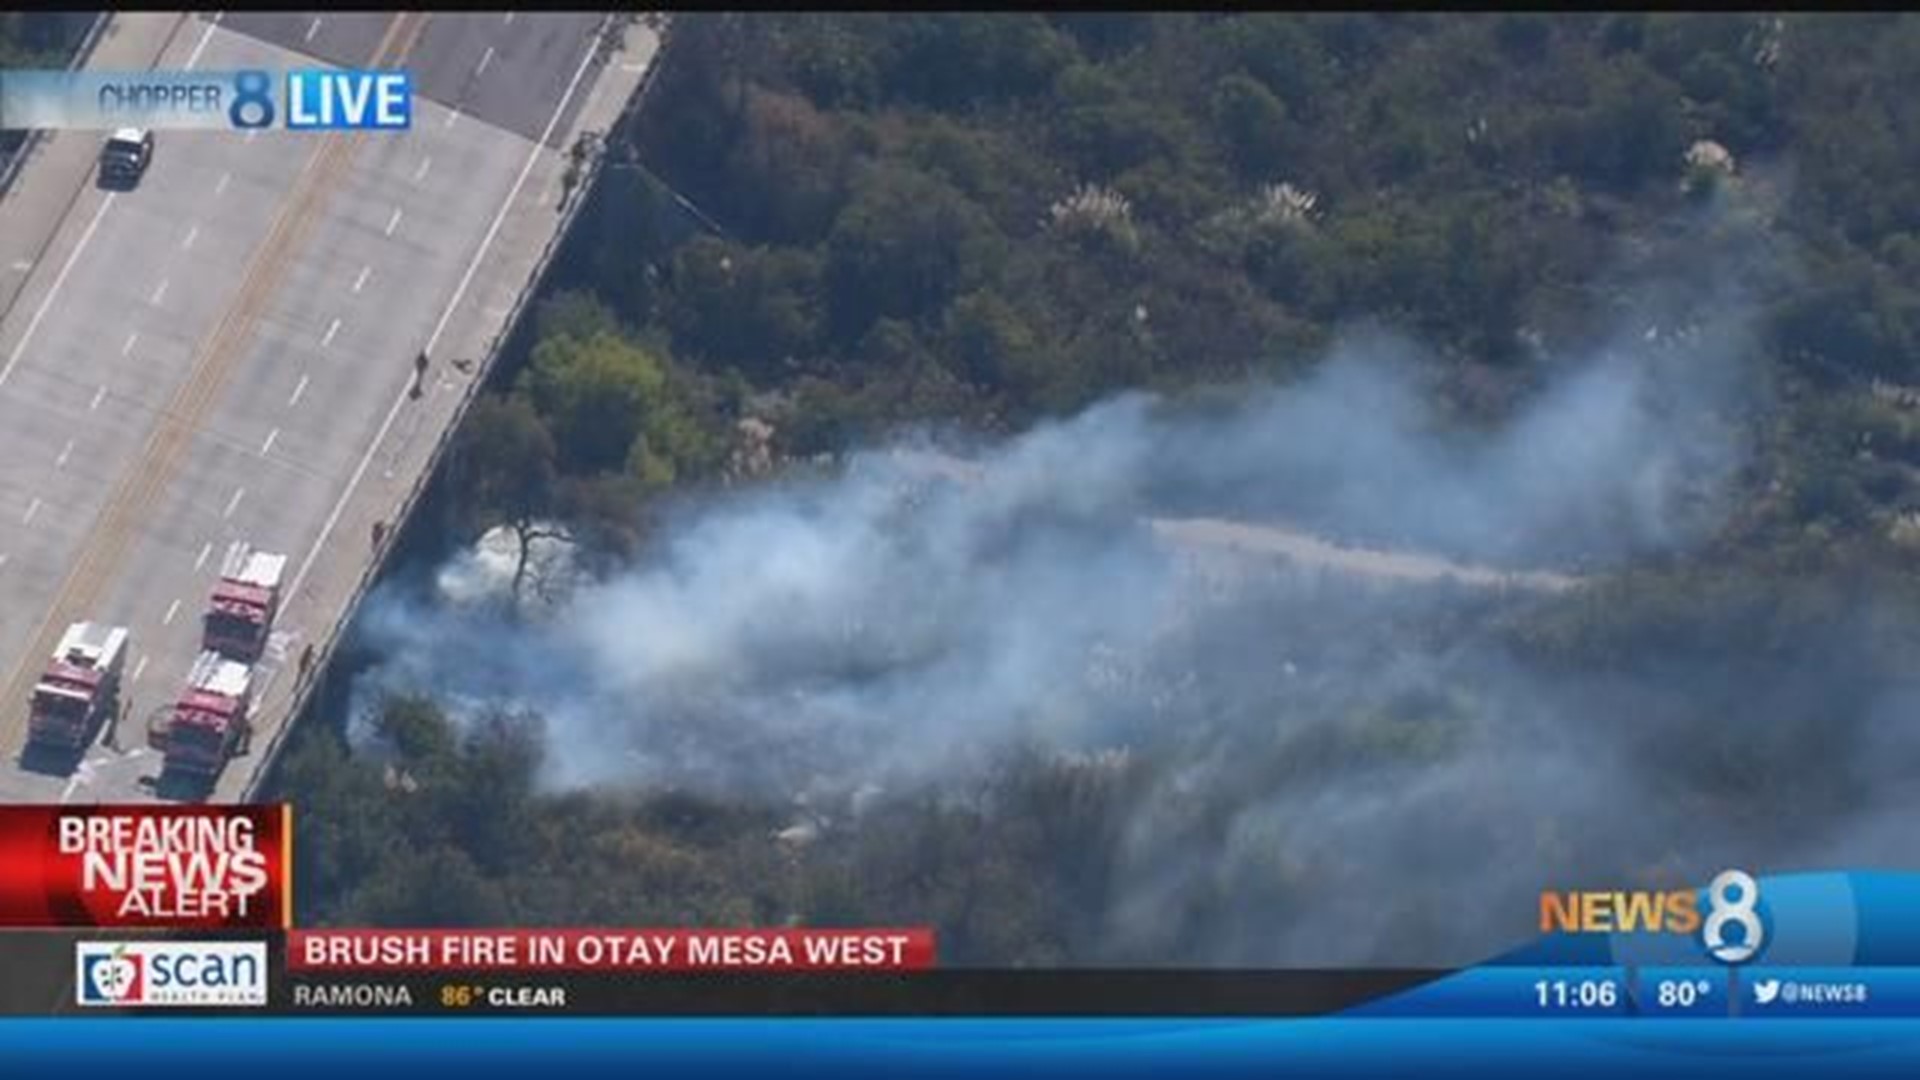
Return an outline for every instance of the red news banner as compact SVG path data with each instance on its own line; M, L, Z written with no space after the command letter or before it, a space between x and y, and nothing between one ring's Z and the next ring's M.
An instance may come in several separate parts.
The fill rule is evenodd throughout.
M291 812L288 806L52 806L0 805L0 928L95 928L287 931L288 969L295 972L449 970L606 971L913 971L934 966L934 937L931 929L663 929L333 930L291 931Z
M934 966L935 939L931 929L569 929L427 930L295 930L288 935L288 970L292 972L505 971L628 971L686 972L709 971L918 971Z
M291 815L288 806L56 806L0 805L0 928L106 927L280 930L291 924Z

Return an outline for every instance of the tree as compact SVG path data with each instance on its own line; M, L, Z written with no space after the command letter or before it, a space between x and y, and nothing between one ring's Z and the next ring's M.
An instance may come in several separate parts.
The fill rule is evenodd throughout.
M640 544L645 523L648 489L639 477L623 472L563 477L557 500L559 515L565 521L576 544L575 557L588 570L595 563L605 564L609 569L624 564Z
M1149 162L1165 162L1182 167L1197 156L1195 152L1200 140L1193 124L1174 103L1126 94L1116 99L1067 106L1053 120L1049 128L1075 174L1094 177L1112 177Z
M522 375L519 387L546 421L556 441L560 464L570 474L623 468L640 432L648 411L666 392L666 372L656 354L616 334L600 331L585 339L566 334L545 339L535 347L529 368Z
M831 108L870 108L882 98L883 71L892 64L892 40L881 19L856 20L830 15L817 14L792 16L780 37L793 82L816 104Z
M588 340L602 333L619 335L624 332L618 315L592 291L574 288L560 290L538 301L534 308L534 326L537 341L568 335L580 340Z
M1686 142L1681 96L1675 86L1628 56L1615 64L1591 69L1591 101L1585 108L1563 115L1554 154L1559 167L1621 193L1632 193L1655 176L1677 176Z
M424 770L445 770L451 766L458 748L456 736L446 716L431 699L419 696L394 696L381 703L376 722L379 734L392 745L402 761L414 768Z
M349 921L359 925L388 926L481 927L506 925L512 922L507 902L497 882L484 876L473 860L458 848L437 845L408 860L384 866L381 873L359 885L343 905Z
M1309 20L1281 13L1262 13L1222 21L1217 31L1240 66L1276 95L1295 116L1316 116L1332 103L1324 92L1335 77L1329 57L1308 31Z
M703 237L684 246L674 258L670 299L665 314L677 353L701 357L738 368L763 381L783 373L792 362L813 352L821 324L821 267L810 250L793 248L756 248Z
M685 237L703 227L660 181L633 157L637 151L625 140L610 144L608 162L599 172L575 228L571 229L555 263L553 300L588 296L611 316L638 325L654 318L661 266Z
M487 874L497 876L509 874L532 854L538 808L535 791L536 779L542 760L542 729L538 718L527 714L491 712L470 723L454 760L454 774L424 793L439 802L434 814L454 825L453 834L463 851Z
M839 120L816 109L804 96L755 88L747 94L743 136L729 154L722 216L745 237L788 244L813 244L825 233L846 199L853 150Z
M985 276L998 259L1002 238L981 208L947 182L911 168L891 165L870 168L856 185L854 199L837 222L827 244L828 307L834 333L842 344L856 341L881 317L914 318L933 310L959 289Z
M979 291L960 298L947 310L943 334L949 369L980 386L996 392L1009 392L1022 400L1031 395L1033 374L1029 371L1038 345L1032 330L1008 302L992 291Z
M1048 88L1057 72L1072 60L1076 51L1070 39L1062 37L1040 14L972 13L963 15L893 15L889 29L897 44L896 59L886 81L891 91L938 109L954 110L976 103L1037 94Z
M1105 59L1142 46L1153 39L1155 16L1142 12L1075 12L1054 14L1051 18L1055 25L1075 39L1084 51Z
M511 594L516 602L521 595L533 542L564 534L552 525L557 478L555 442L528 398L517 394L505 397L489 396L479 399L461 430L453 473L463 481L459 502L471 530L477 533L494 524L510 527L516 537L517 554Z
M1512 13L1499 16L1495 22L1494 37L1502 53L1511 60L1520 63L1531 63L1542 56L1552 36L1552 18L1538 13Z
M1229 151L1244 175L1261 180L1272 180L1283 165L1288 120L1284 103L1257 80L1241 73L1223 78L1214 91L1212 105L1215 124L1225 140Z

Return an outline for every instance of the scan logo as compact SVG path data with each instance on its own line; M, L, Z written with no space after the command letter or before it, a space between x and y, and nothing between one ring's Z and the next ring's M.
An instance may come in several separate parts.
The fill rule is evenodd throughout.
M80 1006L111 1007L257 1007L267 1005L267 956L264 942L125 941L121 942L82 942L76 945L75 999Z

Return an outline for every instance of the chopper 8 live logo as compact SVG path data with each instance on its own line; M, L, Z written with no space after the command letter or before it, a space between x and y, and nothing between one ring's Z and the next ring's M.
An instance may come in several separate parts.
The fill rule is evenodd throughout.
M1760 903L1760 889L1753 875L1730 868L1716 875L1705 891L1703 912L1700 894L1693 890L1617 890L1543 891L1540 895L1540 933L1547 934L1654 933L1698 936L1700 946L1710 957L1723 963L1738 964L1752 960L1765 945L1769 930Z
M290 810L285 805L216 807L130 806L55 807L0 806L0 927L157 927L217 929L280 929L290 924Z

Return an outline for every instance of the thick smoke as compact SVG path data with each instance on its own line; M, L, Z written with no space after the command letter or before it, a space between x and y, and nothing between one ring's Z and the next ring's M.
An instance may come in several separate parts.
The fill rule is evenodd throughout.
M1305 521L1354 538L1510 562L1599 559L1678 547L1709 533L1720 518L1712 499L1741 458L1725 409L1735 402L1744 336L1734 324L1692 331L1681 341L1644 340L1602 353L1546 387L1522 413L1496 432L1450 433L1441 428L1407 349L1376 337L1347 344L1308 386L1261 391L1249 403L1210 423L1167 430L1153 448L1161 467L1151 476L1169 501L1220 508L1227 515L1279 516Z
M366 688L424 687L465 698L526 705L548 720L557 783L638 782L765 797L806 783L935 778L1016 739L1067 748L1112 744L1130 710L1099 696L1097 657L1147 657L1197 635L1187 622L1207 617L1192 564L1219 561L1203 539L1161 544L1146 522L1171 510L1242 520L1282 520L1253 509L1293 500L1338 532L1393 538L1507 564L1579 538L1581 554L1604 559L1673 544L1705 527L1694 492L1728 475L1739 449L1710 410L1735 360L1730 349L1611 351L1575 373L1503 429L1469 435L1440 433L1415 390L1411 365L1388 344L1372 341L1342 349L1305 383L1251 393L1238 407L1195 414L1142 395L1124 396L961 461L920 445L859 454L835 477L782 485L713 504L674 524L655 558L577 593L551 618L522 623L490 609L431 609L388 594L372 607L360 631L389 660ZM1236 672L1198 668L1193 677L1214 687L1236 684ZM1274 620L1299 617L1279 603Z
M1541 674L1512 659L1491 626L1532 604L1572 603L1567 594L1484 588L1439 574L1394 575L1394 554L1380 550L1337 568L1233 554L1197 529L1170 543L1148 525L1156 516L1219 518L1348 538L1356 547L1414 549L1484 565L1595 572L1645 554L1682 551L1714 533L1744 458L1737 419L1754 384L1738 318L1633 334L1561 371L1505 424L1466 432L1435 413L1406 347L1378 337L1354 338L1303 380L1202 409L1131 394L959 459L918 444L856 454L831 476L795 479L707 504L674 521L649 557L532 618L389 587L364 609L357 634L383 661L355 687L362 715L387 692L430 692L460 712L523 707L544 717L552 784L676 789L767 802L868 788L913 792L965 780L1014 746L1070 755L1120 749L1153 761L1124 835L1103 957L1241 964L1461 961L1524 936L1535 889L1566 877L1631 867L1692 877L1736 857L1757 869L1802 837L1786 827L1716 818L1695 774L1711 680L1690 682L1680 704L1662 688L1610 673ZM1815 694L1826 673L1815 657L1802 673L1772 671L1788 691ZM1199 931L1175 917L1205 895L1210 916ZM1743 673L1721 672L1732 701Z

